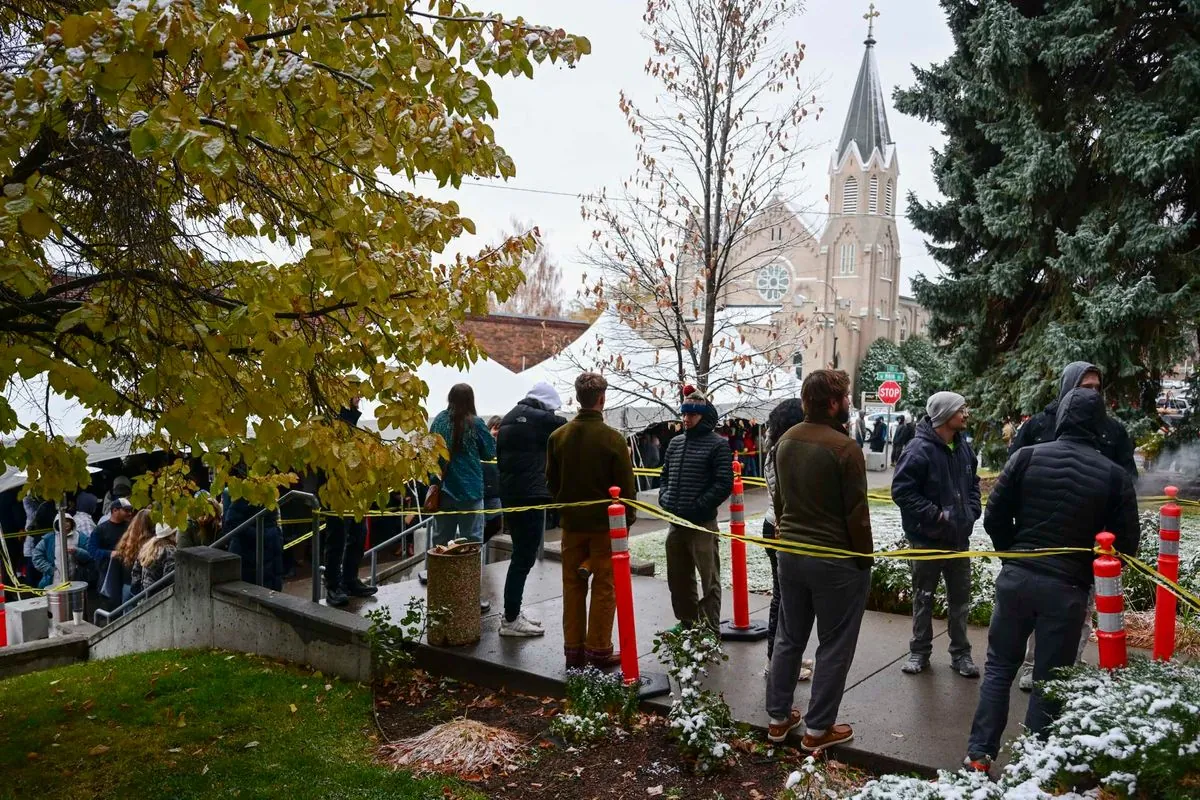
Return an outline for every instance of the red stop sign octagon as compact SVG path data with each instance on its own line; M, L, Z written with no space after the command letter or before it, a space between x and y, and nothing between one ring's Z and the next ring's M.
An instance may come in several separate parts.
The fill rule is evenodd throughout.
M896 405L899 401L902 395L902 389L899 383L895 381L889 380L881 383L877 390L877 396L881 402L890 405Z

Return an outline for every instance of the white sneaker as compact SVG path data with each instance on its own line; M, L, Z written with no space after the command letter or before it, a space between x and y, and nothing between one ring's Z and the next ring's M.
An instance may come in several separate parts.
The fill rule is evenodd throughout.
M519 612L519 618L524 620L531 625L538 628L544 628L543 623L539 620L534 619L529 617L524 614L524 612Z
M1019 687L1022 691L1031 692L1033 688L1034 680L1032 674L1032 667L1027 668L1023 667L1021 670L1019 680Z
M520 637L529 638L544 635L545 631L541 628L531 624L527 619L520 615L515 620L511 622L502 617L499 629L499 635L507 637Z

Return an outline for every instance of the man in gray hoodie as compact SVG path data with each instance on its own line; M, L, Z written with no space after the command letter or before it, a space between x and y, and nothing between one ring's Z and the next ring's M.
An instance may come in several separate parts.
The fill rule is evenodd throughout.
M1034 415L1019 429L1008 450L1009 459L1022 448L1055 440L1057 412L1062 401L1069 392L1076 388L1091 389L1102 392L1102 374L1098 367L1088 362L1077 361L1067 365L1062 374L1058 398L1047 406L1044 411ZM1124 426L1119 422L1106 414L1100 425L1095 445L1100 452L1128 473L1135 486L1138 474L1134 458L1134 446ZM1034 645L1031 637L1019 679L1019 687L1027 692L1033 689ZM1090 639L1092 608L1090 604L1079 644L1078 655L1081 659L1086 642Z
M1066 365L1061 378L1058 397L1041 412L1034 415L1019 429L1008 450L1010 459L1021 448L1054 440L1057 413L1060 402L1074 388L1088 388L1102 393L1102 373L1098 367L1088 362L1077 361ZM1122 467L1136 483L1138 474L1134 458L1134 446L1124 426L1110 416L1105 417L1096 443L1099 450L1112 461Z

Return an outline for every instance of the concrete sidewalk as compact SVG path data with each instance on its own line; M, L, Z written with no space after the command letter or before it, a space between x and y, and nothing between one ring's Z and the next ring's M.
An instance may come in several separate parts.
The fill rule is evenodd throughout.
M833 751L835 757L875 772L915 772L931 776L939 769L956 769L961 763L977 699L979 681L965 679L950 670L944 622L936 622L933 668L911 677L900 672L900 663L908 657L909 617L867 611L839 719L855 727L855 741ZM562 695L565 674L561 625L562 601L560 565L549 560L536 564L527 582L524 611L545 624L546 636L533 639L500 638L498 634L499 614L507 563L491 564L484 571L483 592L493 600L492 612L484 618L482 639L474 645L458 648L431 648L436 668L456 678L527 692ZM710 670L709 687L723 694L736 719L764 732L768 721L764 708L766 642L726 642L724 648L730 659ZM634 576L634 586L639 662L643 672L665 672L651 652L655 632L675 625L665 581ZM410 597L424 597L424 587L411 581L382 587L377 598L352 602L350 610L361 614L383 603L401 610ZM1008 738L1019 733L1027 696L1014 687ZM971 629L976 658L982 667L986 650L986 629ZM769 596L750 595L751 616L765 619ZM809 684L797 684L796 707L805 707ZM663 713L671 706L669 696L649 701ZM731 614L732 599L726 591L723 608ZM813 636L808 657L817 644Z

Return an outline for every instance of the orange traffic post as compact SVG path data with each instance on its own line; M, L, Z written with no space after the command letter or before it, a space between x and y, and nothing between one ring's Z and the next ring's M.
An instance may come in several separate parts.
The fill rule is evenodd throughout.
M769 635L767 625L760 621L751 621L749 611L747 556L745 536L744 486L741 478L742 466L735 454L732 466L734 474L732 494L730 502L731 532L731 563L733 606L733 621L725 620L721 622L720 634L722 639L736 641L758 641Z
M1109 670L1124 668L1127 664L1126 635L1123 616L1124 604L1121 576L1122 565L1113 548L1115 536L1108 532L1102 532L1095 535L1100 555L1094 560L1095 602L1098 618L1097 633L1100 667Z
M1175 502L1179 491L1176 486L1167 486L1164 491L1168 499L1160 511L1159 551L1157 569L1161 575L1173 581L1179 581L1180 506ZM1168 587L1156 586L1155 629L1152 655L1155 660L1170 660L1174 654L1176 631L1177 598Z
M623 682L627 685L640 684L639 696L645 698L668 693L670 689L666 676L652 673L641 675L639 669L631 571L625 508L620 498L620 487L612 486L609 491L613 501L608 507L609 530L612 555L613 577L616 605L619 642Z

